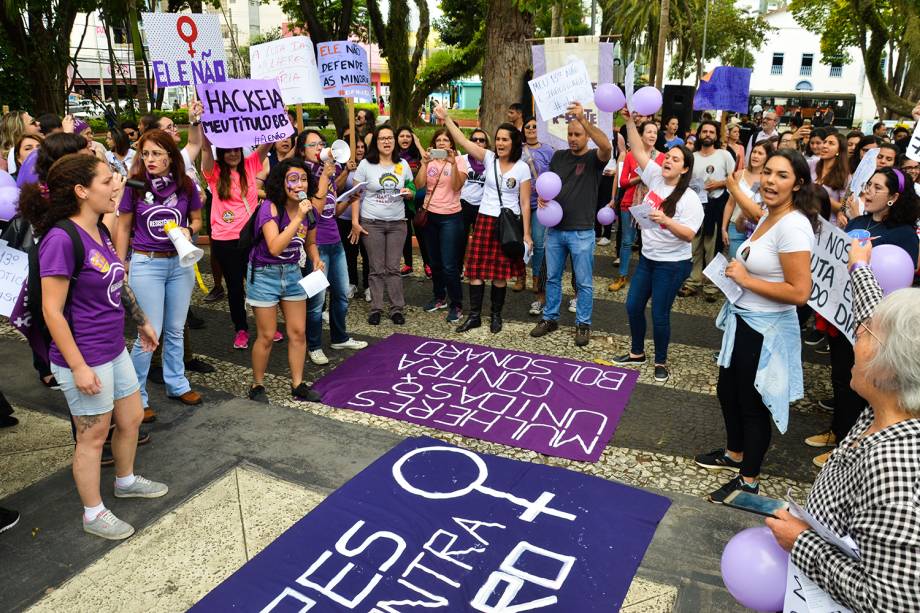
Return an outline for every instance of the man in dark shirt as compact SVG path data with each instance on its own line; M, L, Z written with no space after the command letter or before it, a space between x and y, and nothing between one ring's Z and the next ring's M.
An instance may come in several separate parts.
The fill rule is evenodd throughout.
M559 225L547 229L545 241L546 283L546 301L542 319L530 333L534 337L540 337L557 329L562 297L562 275L567 255L571 256L577 289L576 328L575 346L585 346L589 343L593 298L594 226L597 196L603 170L611 156L612 146L605 134L586 119L581 104L574 103L567 109L568 129L568 149L555 152L550 163L550 171L555 172L562 179L562 188L556 199L564 213ZM588 147L589 137L596 144L596 150ZM543 207L545 202L538 198L538 206Z

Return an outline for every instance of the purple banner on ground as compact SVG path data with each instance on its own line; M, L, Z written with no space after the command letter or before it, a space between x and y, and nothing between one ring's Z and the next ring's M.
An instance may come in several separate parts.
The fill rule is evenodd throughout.
M251 147L283 140L294 133L277 81L268 80L235 79L222 82L197 84L197 93L204 107L202 126L210 142L219 148Z
M339 489L194 606L192 612L357 611L379 613L418 611L480 611L490 613L519 611L606 612L618 610L659 523L671 503L667 498L606 480L563 469L476 453L429 438L413 438L402 442Z
M313 385L327 405L362 411L463 435L580 461L597 461L613 434L638 378L636 371L554 357L400 334L394 334L351 357Z

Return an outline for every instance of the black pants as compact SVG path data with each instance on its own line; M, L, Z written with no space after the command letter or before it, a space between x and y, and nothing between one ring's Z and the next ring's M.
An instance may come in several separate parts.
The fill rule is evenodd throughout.
M466 201L461 199L461 203L463 216L464 230L464 240L461 240L459 260L461 272L463 269L465 261L465 256L469 240L468 240L478 214L479 208L478 204L474 205Z
M834 403L834 407L831 428L839 443L849 432L868 403L854 391L850 388L851 372L855 359L853 348L849 341L842 335L829 336L831 367L831 375Z
M11 416L14 412L12 407L8 401L5 397L1 391L0 394L0 417L7 417Z
M415 233L423 263L423 265L428 265L429 261L427 249L425 242L425 233L418 228L415 228L413 222L414 214L407 204L405 208L406 214L407 233L403 249L403 258L406 266L413 267L412 237ZM422 200L416 199L416 206L421 208L424 197L422 194ZM417 193L425 194L422 189Z
M741 476L752 478L760 474L762 463L770 444L772 433L772 416L754 385L764 337L749 326L741 317L736 315L737 326L731 363L728 368L720 368L717 390L727 433L727 450L744 453L741 469Z
M248 330L245 307L245 296L244 283L248 261L248 251L239 248L237 240L217 240L211 239L211 256L217 259L220 264L227 288L227 297L232 321L236 331Z
M337 218L337 223L340 235L346 256L346 260L349 279L349 283L358 287L368 288L369 268L369 262L363 240L359 240L358 244L352 244L350 240L351 226L351 220ZM360 252L362 259L362 284L357 283L357 259Z

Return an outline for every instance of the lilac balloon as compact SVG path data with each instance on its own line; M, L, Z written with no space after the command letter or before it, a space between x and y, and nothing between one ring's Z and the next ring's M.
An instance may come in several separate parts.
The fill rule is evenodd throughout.
M19 196L19 188L12 186L4 186L0 188L0 220L5 221L11 220L16 215Z
M0 187L16 187L16 180L8 173L4 171L0 171Z
M640 89L633 94L632 103L632 110L641 115L650 116L655 114L662 107L662 93L657 89L651 86L647 86Z
M541 224L546 227L553 227L557 225L561 222L563 215L562 207L555 200L549 200L544 207L537 209L537 217Z
M34 150L23 162L19 169L16 181L16 185L21 188L24 184L31 183L37 183L39 179L36 171L35 166L37 160L38 150Z
M626 103L626 99L624 94L618 86L612 83L599 84L595 92L595 103L598 109L605 112L614 113L622 109Z
M597 214L596 218L598 223L603 226L611 225L616 219L616 213L611 207L605 206L600 209Z
M872 249L870 266L884 294L887 295L894 291L911 286L913 280L915 267L910 255L903 249L895 245L881 245Z
M554 172L544 172L536 179L536 189L539 196L546 201L550 201L558 195L562 187L562 182L560 177Z
M789 554L779 546L769 528L763 526L745 529L733 537L725 547L721 560L721 571L724 583L733 597L743 606L759 611L783 611Z

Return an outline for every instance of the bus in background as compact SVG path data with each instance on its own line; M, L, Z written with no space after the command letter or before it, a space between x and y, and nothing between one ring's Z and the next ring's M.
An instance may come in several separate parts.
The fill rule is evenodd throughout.
M750 91L749 108L759 105L763 110L774 109L779 119L779 124L800 127L807 119L813 126L825 126L832 125L839 128L848 129L853 126L856 98L855 94L837 93L825 93L805 91Z

